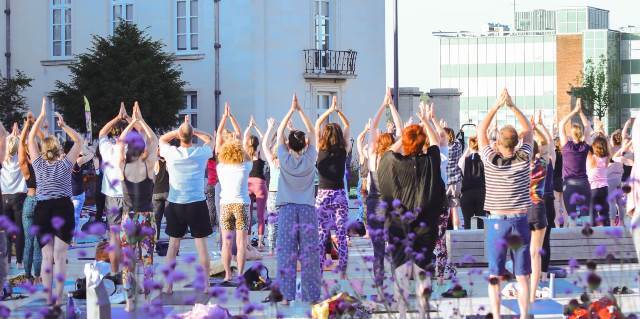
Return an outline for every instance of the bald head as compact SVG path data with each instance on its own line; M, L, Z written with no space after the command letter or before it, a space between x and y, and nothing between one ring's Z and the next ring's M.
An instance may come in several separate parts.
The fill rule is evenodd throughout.
M185 122L185 123L181 124L178 130L178 139L180 140L181 144L185 144L190 145L193 137L193 128L190 124Z
M513 151L518 144L519 138L518 133L514 127L510 125L507 125L500 129L498 139L498 144L508 150Z

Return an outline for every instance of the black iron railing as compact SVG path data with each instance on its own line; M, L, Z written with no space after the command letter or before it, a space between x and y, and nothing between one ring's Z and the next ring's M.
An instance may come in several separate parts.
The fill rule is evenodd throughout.
M321 50L310 49L304 50L305 56L305 74L310 75L328 75L351 76L355 76L355 65L357 54L357 52L349 50L350 51Z

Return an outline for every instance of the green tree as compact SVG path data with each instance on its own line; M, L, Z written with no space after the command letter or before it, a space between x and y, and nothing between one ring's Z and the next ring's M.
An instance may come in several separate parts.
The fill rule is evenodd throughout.
M70 66L71 78L69 83L56 82L56 89L52 94L55 102L68 124L81 131L86 133L83 104L83 96L87 97L91 105L93 131L96 135L101 127L118 113L120 102L124 101L129 108L135 100L139 102L145 120L157 131L162 132L175 127L178 122L178 114L183 105L183 86L185 82L181 80L181 72L174 63L174 56L163 51L164 44L153 40L133 24L121 23L114 31L113 36L107 37L93 36L92 48L86 53L77 56L77 62Z
M24 112L27 110L26 99L22 94L25 89L31 86L32 79L27 77L21 72L17 70L15 77L11 78L0 78L0 120L7 126L8 126L15 122L21 122Z
M596 64L592 59L588 59L585 64L585 71L581 76L582 87L573 89L575 96L583 99L583 104L586 108L587 115L594 115L601 119L607 115L609 108L615 104L616 98L620 85L620 69L614 64L609 65L609 62L605 56L601 55Z

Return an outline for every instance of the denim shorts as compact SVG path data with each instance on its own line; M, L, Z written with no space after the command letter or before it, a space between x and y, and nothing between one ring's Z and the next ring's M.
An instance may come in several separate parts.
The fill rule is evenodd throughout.
M531 273L530 248L530 230L528 220L526 214L517 217L511 216L502 216L492 215L485 220L486 239L485 246L485 253L487 258L489 271L490 275L497 276L504 276L507 272L505 266L507 258L507 253L509 250L514 267L514 274L517 276L528 275Z

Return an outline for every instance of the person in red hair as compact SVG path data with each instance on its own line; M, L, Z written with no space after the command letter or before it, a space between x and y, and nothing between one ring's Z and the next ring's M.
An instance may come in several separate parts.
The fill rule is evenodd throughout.
M428 303L425 294L430 288L430 267L438 234L438 220L447 209L446 190L441 175L440 138L435 129L431 120L431 113L427 106L421 105L418 117L421 121L421 125L409 125L403 130L401 138L391 146L390 151L385 152L379 162L378 177L381 205L380 210L385 209L388 228L389 247L388 249L395 277L394 284L395 298L398 304L401 319L406 317L409 289L409 279L412 275L417 282L418 309L421 317L425 315Z

